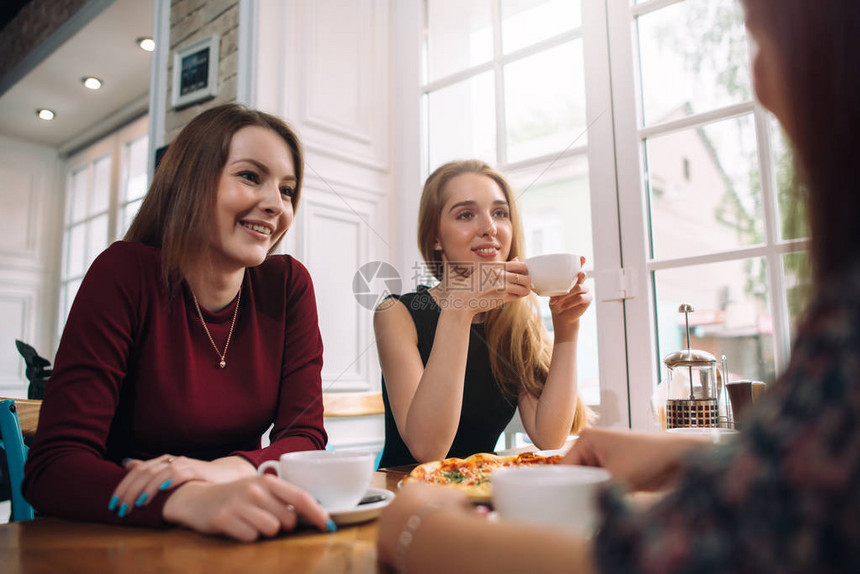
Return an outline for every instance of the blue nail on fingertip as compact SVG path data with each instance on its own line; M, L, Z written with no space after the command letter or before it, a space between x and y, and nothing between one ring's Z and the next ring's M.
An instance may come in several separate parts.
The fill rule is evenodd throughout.
M159 490L163 491L170 487L173 481L169 479L165 481L159 486Z
M112 512L113 511L114 511L118 504L119 500L118 496L117 495L113 495L110 500L109 503L108 510Z
M144 492L136 499L135 505L137 507L141 507L146 501L148 497L148 493Z
M122 518L127 514L128 510L128 505L124 502L120 507L118 514L119 517Z
M329 532L333 532L337 531L337 528L335 524L332 519L329 519L326 526Z

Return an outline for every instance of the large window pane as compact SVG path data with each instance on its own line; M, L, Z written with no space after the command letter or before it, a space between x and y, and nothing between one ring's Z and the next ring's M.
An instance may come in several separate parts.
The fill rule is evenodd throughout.
M600 404L600 389L598 351L597 320L595 307L593 305L581 316L579 336L577 342L577 376L579 391L586 404L595 405ZM549 297L538 297L540 312L544 325L552 338L553 330L551 314L549 306ZM585 282L586 287L594 294L595 286L593 278L589 277Z
M737 378L770 381L774 378L774 366L772 325L766 282L766 265L764 259L757 258L658 271L654 275L658 333L658 345L661 362L661 377L665 378L665 367L661 361L667 354L687 347L684 335L684 316L677 311L682 303L691 304L696 311L690 315L691 343L692 348L708 351L718 357L726 355L731 376Z
M804 316L811 294L811 265L808 252L798 252L784 255L783 260L787 304L789 315L789 329L792 342L796 334L797 322Z
M147 188L148 118L142 118L113 133L67 160L67 185L65 191L66 216L63 234L63 250L57 334L61 334L70 307L81 280L91 263L111 242L124 235L130 219L137 211Z
M454 159L477 158L492 164L496 164L496 134L493 74L488 72L446 88L428 94L428 146L429 156L428 161L430 171L446 162Z
M90 176L91 172L90 165L72 174L68 198L67 215L67 223L71 223L78 222L86 218L88 211L88 202L90 183Z
M735 0L688 0L644 15L638 18L643 114L645 124L665 121L669 115L698 113L751 99L748 46L740 3Z
M86 267L88 268L94 260L108 245L108 215L104 214L92 219L88 222L87 253Z
M591 266L593 255L589 182L587 161L584 155L558 161L552 166L540 166L527 170L520 170L510 178L517 197L517 204L523 222L527 256L561 252L570 252L584 255L588 261L585 266Z
M490 0L471 0L467 2L460 0L428 0L426 6L426 14L429 81L431 81L491 60L493 55L493 38Z
M89 210L88 215L104 212L108 210L111 184L110 179L111 163L111 157L108 155L97 160L93 165L93 189L92 202Z
M62 289L62 306L59 318L58 332L61 333L67 317L82 281L81 279L78 279L67 282Z
M122 208L122 226L118 235L120 238L124 237L136 215L139 210L142 203L142 199L131 202Z
M597 317L595 307L593 304L582 316L580 320L580 331L577 343L577 374L579 390L586 404L597 405L601 402L600 391L598 348ZM549 298L541 297L542 313L545 321L550 323L548 330L552 333L551 324L551 318L548 306ZM585 283L591 293L595 293L595 286L593 278L588 278Z
M66 266L66 276L72 277L82 275L85 269L86 256L86 223L81 223L70 228L68 232L68 238Z
M581 26L581 0L502 0L501 4L502 26L502 43L504 52L508 53Z
M798 239L809 235L803 201L797 201L797 194L795 188L795 171L791 149L788 137L773 116L769 115L770 140L773 166L777 188L778 205L781 225L780 229L782 239Z
M123 200L126 202L141 198L145 195L147 188L147 167L148 137L139 137L126 145L126 167L124 178Z
M581 39L515 62L506 66L504 72L507 137L507 161L515 161L559 151L575 145L585 145L587 138L584 132L586 123L584 67Z
M589 185L587 160L584 155L559 161L551 166L538 166L508 175L514 190L524 229L526 256L563 252L575 253L586 257L586 268L592 267L593 251ZM584 400L590 404L600 404L600 395L596 313L593 307L582 316L578 350L578 379ZM539 297L540 307L545 326L552 333L552 325L548 297ZM587 279L587 286L594 292L593 279Z
M649 182L653 254L656 259L694 255L761 243L764 239L760 184L753 116L735 118L646 140L646 154Z

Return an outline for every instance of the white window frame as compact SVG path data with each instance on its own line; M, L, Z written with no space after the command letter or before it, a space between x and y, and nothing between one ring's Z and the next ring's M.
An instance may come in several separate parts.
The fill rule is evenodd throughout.
M588 5L605 5L608 42L611 48L610 76L615 127L615 160L618 167L618 193L625 275L631 278L636 296L625 301L628 341L638 342L627 347L632 428L651 428L650 398L662 369L656 350L657 327L655 323L654 294L652 275L656 271L757 257L765 258L767 264L768 294L773 322L774 354L777 372L781 372L787 363L790 349L790 333L785 292L784 254L806 250L808 240L788 240L777 237L780 226L776 195L776 182L772 167L771 143L773 135L770 130L768 113L756 102L749 101L694 115L679 120L640 127L638 112L640 108L636 86L638 74L634 57L633 24L637 17L687 0L652 0L631 6L629 0L584 0ZM766 236L763 244L702 255L669 259L651 258L648 249L648 216L646 178L644 162L644 142L648 138L750 113L753 115L758 146L758 166L761 174L763 211Z
M69 247L69 190L72 183L72 175L83 169L91 169L95 162L107 156L111 158L111 164L109 182L109 199L107 210L96 213L90 212L88 206L86 218L74 223L77 225L104 214L108 216L107 244L102 246L102 250L115 241L121 239L124 233L122 226L122 211L128 203L124 198L124 189L128 182L125 176L127 162L127 144L142 137L148 137L148 116L137 119L65 160L63 167L65 186L63 198L62 245L60 261L57 324L53 346L56 350L72 302L64 299L67 285L82 279L88 269L84 268L81 273L71 274L66 273Z

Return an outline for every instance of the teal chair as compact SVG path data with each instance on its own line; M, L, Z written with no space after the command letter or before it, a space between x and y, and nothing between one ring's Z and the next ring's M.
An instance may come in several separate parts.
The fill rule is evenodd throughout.
M24 472L24 465L28 449L24 444L14 400L1 400L0 405L0 447L5 451L7 466L5 470L10 480L12 508L12 521L30 520L34 518L34 509L23 497L21 491Z

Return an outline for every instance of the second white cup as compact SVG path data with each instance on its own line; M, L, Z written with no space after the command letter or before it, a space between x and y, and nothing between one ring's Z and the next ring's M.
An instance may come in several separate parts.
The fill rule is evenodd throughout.
M315 497L326 510L347 510L356 506L367 491L373 474L375 457L373 453L350 451L329 451L321 450L284 453L278 461L266 461L258 467L258 474L263 474L268 469L274 469L280 478L303 489Z
M529 467L505 467L492 472L493 505L500 518L538 524L563 527L587 537L592 535L598 525L596 498L598 489L610 479L609 471L599 468L565 465L541 465Z

